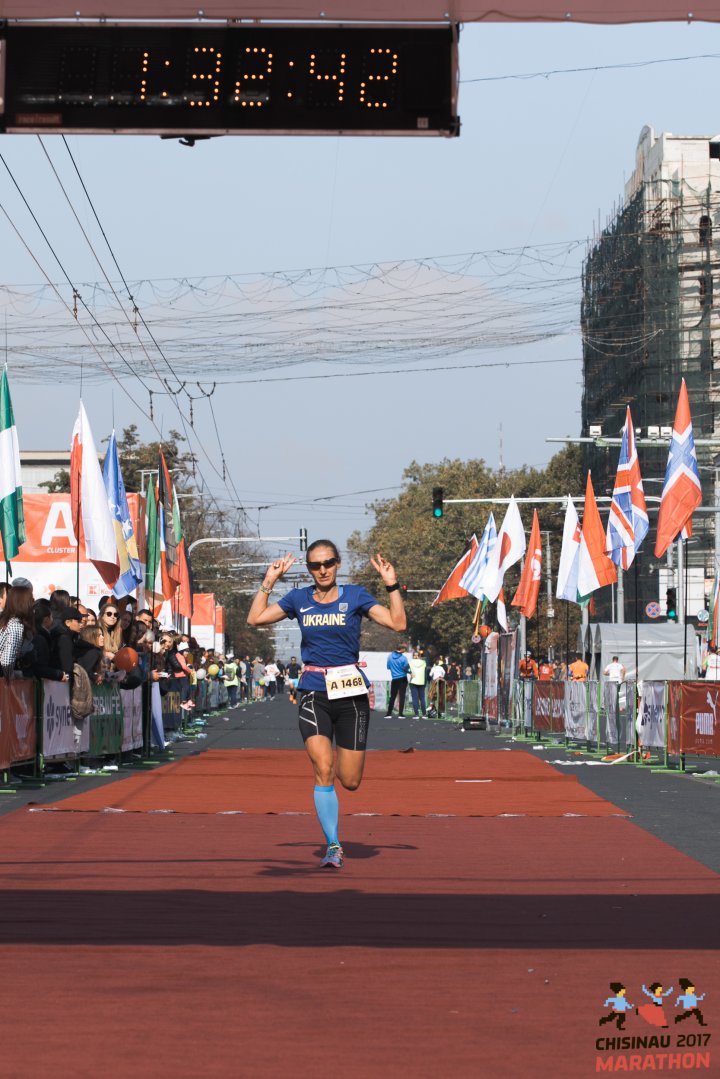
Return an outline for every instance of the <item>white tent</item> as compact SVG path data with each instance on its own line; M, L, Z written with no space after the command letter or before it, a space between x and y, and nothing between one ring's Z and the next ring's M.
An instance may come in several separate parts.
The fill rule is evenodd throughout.
M656 625L637 624L637 638L640 680L670 680L696 676L696 635L693 625L682 625L669 622ZM595 675L602 678L602 673L615 654L625 667L628 680L636 681L636 626L632 623L619 624L597 623L584 628L588 651L592 654ZM685 650L687 657L687 670L684 669Z

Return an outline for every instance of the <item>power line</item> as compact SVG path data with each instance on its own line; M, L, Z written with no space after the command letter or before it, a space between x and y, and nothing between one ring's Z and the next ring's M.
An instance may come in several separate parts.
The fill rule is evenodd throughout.
M555 69L525 73L516 73L463 79L459 80L461 85L466 84L511 80L523 80L539 78L549 78L556 75L603 71L610 70L635 69L664 64L685 62L706 59L720 59L720 54L698 54L694 55L664 58L613 64L561 69Z

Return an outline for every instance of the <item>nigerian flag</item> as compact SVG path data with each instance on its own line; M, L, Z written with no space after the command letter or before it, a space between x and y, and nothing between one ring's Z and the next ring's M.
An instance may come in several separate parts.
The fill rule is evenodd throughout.
M4 368L0 385L0 532L6 562L17 556L20 546L26 539L23 506L21 474L18 440L7 377L7 369Z

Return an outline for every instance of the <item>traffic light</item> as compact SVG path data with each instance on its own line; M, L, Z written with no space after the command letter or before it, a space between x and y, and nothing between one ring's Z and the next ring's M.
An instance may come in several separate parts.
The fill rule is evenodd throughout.
M442 518L444 515L444 492L442 487L434 487L432 491L432 510L434 518Z
M307 550L307 528L300 528L299 538L300 548L301 553Z
M670 621L677 621L678 617L677 612L677 592L675 587L669 587L666 592L666 607L667 619Z

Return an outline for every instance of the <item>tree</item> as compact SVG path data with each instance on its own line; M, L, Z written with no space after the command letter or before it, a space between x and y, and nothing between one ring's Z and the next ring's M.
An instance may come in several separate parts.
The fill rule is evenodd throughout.
M53 479L40 482L38 486L42 488L46 488L48 493L70 493L70 472L66 469L60 469L54 475Z
M449 653L458 659L465 653L471 660L479 658L480 647L473 647L471 636L476 603L472 597L431 607L432 600L465 550L473 533L480 535L492 509L499 529L505 510L505 505L447 505L444 517L435 520L431 513L433 487L443 486L446 498L536 497L575 494L582 489L581 459L577 448L570 446L555 455L544 470L525 467L515 470L490 470L483 460L444 460L438 464L410 464L403 474L403 489L397 497L372 504L376 522L367 534L354 533L348 542L355 578L372 590L376 585L376 576L369 563L370 556L378 549L395 564L400 580L409 590L406 599L410 640L433 655ZM548 619L544 585L546 568L543 563L543 584L536 617L528 623L528 646L545 652L550 645L565 652L566 619ZM565 510L559 505L537 504L542 530L550 533L553 582L557 570ZM505 592L508 609L521 572L518 565L506 575ZM574 647L579 619L578 608L570 604L570 644ZM529 529L529 507L522 507L523 520ZM414 593L414 588L432 591ZM558 609L566 605L557 601Z

